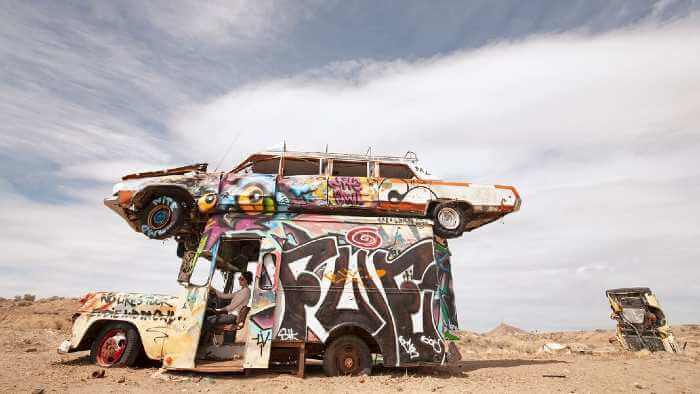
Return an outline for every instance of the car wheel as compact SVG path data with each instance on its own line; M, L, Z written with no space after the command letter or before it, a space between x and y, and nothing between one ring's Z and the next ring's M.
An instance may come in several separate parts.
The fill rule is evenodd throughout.
M434 229L435 234L443 238L453 238L461 236L466 226L466 214L463 208L458 203L450 201L438 204L433 211Z
M338 338L332 342L325 352L323 360L323 367L324 371L327 376L362 375L369 375L371 372L371 361L369 348L363 340L353 335L347 335Z
M90 355L92 362L104 368L130 366L134 365L141 352L141 347L140 336L134 327L125 323L112 323L104 327L100 332L92 344Z
M141 210L139 218L141 231L148 237L154 239L165 239L175 234L182 226L184 222L186 214L186 208L183 202L174 197L166 196L158 196L154 198Z

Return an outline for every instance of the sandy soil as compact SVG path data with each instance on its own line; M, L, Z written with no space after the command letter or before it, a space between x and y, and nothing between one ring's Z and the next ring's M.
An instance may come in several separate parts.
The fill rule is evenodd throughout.
M461 332L459 345L465 359L458 366L448 369L375 369L370 377L325 377L319 365L311 362L307 365L307 377L303 380L284 373L260 373L247 376L236 374L215 375L162 373L156 364L130 369L107 369L104 378L92 378L91 373L99 369L90 363L86 352L63 355L56 354L56 347L69 333L71 316L79 304L73 299L54 299L29 302L0 301L0 326L3 334L0 338L0 392L154 392L240 392L337 392L350 393L358 390L380 392L621 392L700 392L700 325L674 326L674 332L682 344L687 341L686 353L680 354L623 352L607 341L613 332L604 330L534 334L503 325L486 334ZM561 354L542 353L541 346L550 341L570 346Z

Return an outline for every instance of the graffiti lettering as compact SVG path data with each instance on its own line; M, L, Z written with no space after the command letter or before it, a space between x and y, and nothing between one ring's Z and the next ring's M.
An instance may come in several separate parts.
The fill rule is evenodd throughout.
M266 330L258 333L256 338L256 343L260 350L260 355L262 356L263 355L263 351L265 347L269 342L271 337L271 330Z
M173 308L173 305L168 302L176 297L167 296L163 297L147 294L134 294L112 293L103 293L100 298L100 302L104 304L110 304L134 307L142 305L163 307L162 306Z
M427 222L425 219L406 217L379 217L375 219L380 223L386 224L403 225L415 225L421 227L427 224Z
M405 340L403 336L399 336L399 342L404 351L408 354L411 359L413 359L419 357L419 353L417 352L416 348L413 344L411 339L406 339Z
M390 250L379 248L373 250L357 249L340 235L326 235L313 239L304 230L289 223L283 223L284 234L275 235L282 250L282 260L287 263L280 265L280 281L283 285L284 312L279 326L300 334L311 328L323 343L334 328L348 323L361 327L376 339L384 355L386 365L396 365L413 360L422 356L403 351L398 337L402 336L405 344L409 340L415 349L420 340L420 333L429 338L441 338L446 327L454 326L450 317L455 315L451 305L444 305L441 300L452 301L445 298L434 297L440 288L452 286L445 276L449 273L449 258L441 255L443 268L437 269L435 261L435 251L432 239L417 240L414 233L405 229L401 232L405 237L405 249L389 260ZM425 361L441 359L441 353L429 354L424 355ZM421 322L416 321L413 317L419 310L423 310ZM392 230L379 232L383 236L399 233Z
M179 316L176 318L173 310L164 313L158 310L154 311L139 310L133 309L131 310L106 310L102 311L96 310L88 313L90 317L99 317L115 319L140 320L162 321L169 324L177 320L183 319Z
M421 335L420 339L422 343L432 347L435 353L442 353L442 347L439 340Z
M336 205L359 205L361 200L360 194L362 187L360 181L354 177L333 177L328 180L328 185L332 192Z
M299 334L290 328L281 328L278 333L278 338L283 341L294 341L298 340L297 335Z

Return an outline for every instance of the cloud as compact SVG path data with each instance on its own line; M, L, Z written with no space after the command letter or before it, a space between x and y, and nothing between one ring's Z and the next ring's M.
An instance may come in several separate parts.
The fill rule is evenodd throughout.
M282 79L265 79L236 88L213 84L229 93L211 99L197 93L202 80L184 78L191 71L151 48L153 37L147 27L125 24L126 36L115 33L122 27L121 13L97 7L92 14L107 27L77 18L61 19L66 28L57 30L48 14L25 13L20 19L3 18L0 53L8 62L8 75L1 82L0 156L7 167L0 181L0 245L3 249L3 297L31 291L41 295L72 295L92 289L162 292L177 292L175 243L151 241L136 233L100 203L123 173L201 161L205 157L215 166L231 142L234 146L223 167L229 167L251 152L285 142L298 149L351 152L402 153L412 149L436 172L447 178L517 185L525 198L522 211L451 242L459 318L464 327L485 330L504 320L531 329L608 327L605 287L647 285L659 292L672 322L698 321L698 238L696 196L700 194L699 156L700 40L698 14L672 23L640 26L598 35L549 35L414 60L375 61L370 57L338 61ZM154 7L140 16L171 38L190 37L219 46L218 36L246 39L281 37L275 27L255 26L245 33L245 23L265 24L268 13L277 14L276 5L263 4L252 19L240 8L218 14L217 3L210 3L200 16L188 20L182 10L165 7L160 22ZM65 199L40 199L53 189ZM207 57L194 68L208 75Z
M544 35L520 42L496 44L482 49L415 61L373 62L366 60L332 64L299 76L248 85L219 98L181 112L169 123L176 139L199 155L217 160L222 150L208 141L230 141L239 133L233 156L239 157L282 141L302 149L339 151L360 153L372 146L374 152L400 154L412 149L438 173L453 178L489 183L510 183L519 187L524 197L523 211L451 242L461 321L470 328L487 329L504 317L527 328L567 328L608 326L604 288L647 284L659 292L668 303L669 315L676 321L697 321L698 285L692 279L700 249L693 246L700 233L694 197L700 188L700 73L700 15L665 24L648 24L591 37L572 34Z

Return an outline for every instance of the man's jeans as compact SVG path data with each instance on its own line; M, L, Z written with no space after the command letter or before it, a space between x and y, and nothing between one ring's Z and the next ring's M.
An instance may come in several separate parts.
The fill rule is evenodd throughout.
M233 314L220 314L218 315L214 315L207 317L205 323L202 337L205 341L209 340L209 336L211 331L216 325L220 325L233 324L236 322L237 316Z

